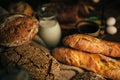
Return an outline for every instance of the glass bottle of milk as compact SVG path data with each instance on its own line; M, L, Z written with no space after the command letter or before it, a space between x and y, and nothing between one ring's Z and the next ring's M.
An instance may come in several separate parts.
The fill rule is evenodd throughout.
M56 18L56 16L57 16L55 11L53 10L51 10L45 6L42 6L41 9L41 11L42 9L41 14L39 18L39 25L40 23L39 31L38 35L39 33L39 35L43 40L47 46L48 48L52 49L56 47L59 43L61 38L61 29L59 23Z

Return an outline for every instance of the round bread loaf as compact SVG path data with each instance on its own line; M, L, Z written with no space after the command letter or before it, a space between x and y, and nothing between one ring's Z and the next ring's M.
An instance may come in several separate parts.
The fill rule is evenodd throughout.
M32 9L31 4L30 6L27 2L23 1L18 1L14 2L14 0L9 6L8 12L9 11L11 13L22 13L28 15L33 15L34 14L34 10Z
M13 15L4 15L0 20L0 45L6 46L7 47L18 46L30 41L38 31L38 25L39 27L38 22L38 20L34 17L22 14L13 14L15 15L11 14Z
M31 79L29 80L58 80L57 77L59 75L60 67L57 61L57 60L52 57L47 49L43 47L39 47L38 49L38 47L33 45L27 44L28 45L23 45L19 46L6 49L5 50L4 52L0 53L0 60L1 64L0 62L1 69L4 68L8 67L12 67L19 68L19 67L24 69L27 70L27 71L31 77Z

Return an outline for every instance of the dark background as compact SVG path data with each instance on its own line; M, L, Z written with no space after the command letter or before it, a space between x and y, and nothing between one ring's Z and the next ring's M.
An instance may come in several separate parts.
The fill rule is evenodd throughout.
M18 1L26 1L27 2L35 8L38 7L36 6L41 4L50 2L51 0L0 0L0 6L4 6L5 9L10 3ZM120 4L120 0L100 0L100 2L102 2L107 6L109 4L114 7L117 6L118 8ZM81 1L88 2L92 2L92 0L52 0L53 1L63 2L70 3L78 3L76 2L80 1L83 2ZM115 4L117 5L114 5Z
M13 2L22 1L24 1L30 4L34 9L38 7L37 6L42 4L50 2L50 0L0 0L0 6L1 6L6 9L7 9L8 5Z

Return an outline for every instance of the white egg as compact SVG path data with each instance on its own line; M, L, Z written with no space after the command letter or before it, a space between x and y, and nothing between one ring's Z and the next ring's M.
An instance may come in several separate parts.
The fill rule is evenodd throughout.
M109 17L106 22L106 23L108 26L112 26L115 25L116 21L117 20L113 17Z
M117 33L117 28L114 26L108 26L106 29L107 33L113 35Z
M99 0L91 0L95 3L99 3L101 1Z

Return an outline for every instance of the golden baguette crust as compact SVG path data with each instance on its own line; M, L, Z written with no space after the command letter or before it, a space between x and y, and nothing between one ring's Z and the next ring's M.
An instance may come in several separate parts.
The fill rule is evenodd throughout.
M120 57L120 44L118 43L107 41L96 38L88 35L82 34L74 34L72 35L66 36L63 40L63 44L66 46L68 46L78 50L80 50L92 53L99 53L109 56L116 57Z
M95 72L103 76L104 77L109 78L113 80L120 80L120 62L119 62L116 60L105 56L101 54L92 54L91 52L91 54L84 52L68 48L60 47L62 48L55 48L52 53L55 58L59 61L64 63L67 64L79 67L81 67L88 70Z

